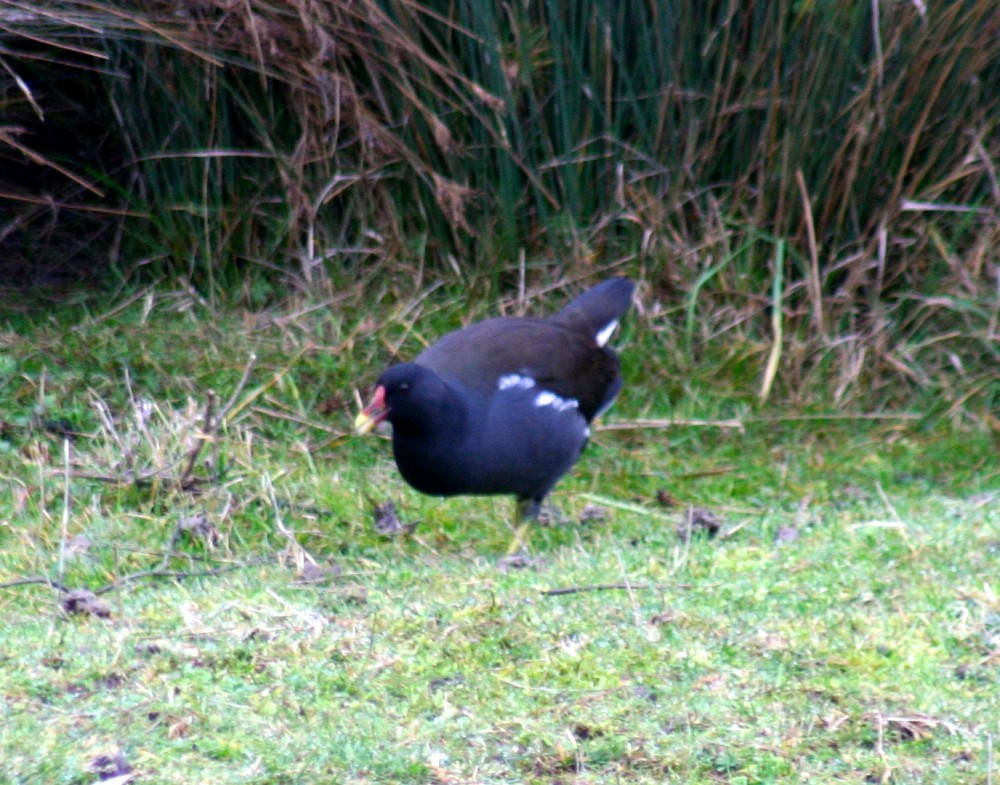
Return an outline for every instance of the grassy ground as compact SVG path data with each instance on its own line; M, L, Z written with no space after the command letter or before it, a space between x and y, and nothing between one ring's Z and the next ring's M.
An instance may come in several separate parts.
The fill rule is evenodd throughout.
M406 355L469 312L447 298L360 308L354 303L268 314L211 314L189 296L156 294L113 309L82 306L9 318L0 328L0 583L0 633L0 783L89 783L103 778L170 783L426 782L435 783L797 783L801 782L992 783L993 741L1000 732L1000 473L995 436L948 417L857 419L845 408L824 419L820 395L795 409L751 406L753 384L719 364L674 377L664 338L636 315L620 340L630 384L607 424L645 417L742 421L743 429L705 425L600 431L579 466L557 488L555 521L534 530L530 555L508 560L510 499L427 499L408 490L393 470L387 442L349 435L354 389L368 384L394 348ZM372 524L372 504L392 499L413 533L383 537ZM718 536L677 531L692 504L720 521Z

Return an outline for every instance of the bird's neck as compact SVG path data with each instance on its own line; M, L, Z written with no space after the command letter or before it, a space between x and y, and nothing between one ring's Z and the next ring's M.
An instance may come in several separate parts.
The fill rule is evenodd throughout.
M457 439L463 438L469 422L469 415L466 405L458 395L446 387L446 393L432 401L425 402L409 416L402 416L393 420L393 430L394 438L443 440L452 443Z

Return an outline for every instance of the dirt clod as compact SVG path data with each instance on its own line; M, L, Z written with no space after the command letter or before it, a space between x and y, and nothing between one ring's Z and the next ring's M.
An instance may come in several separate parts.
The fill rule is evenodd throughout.
M389 501L375 504L373 513L375 530L382 536L391 538L408 535L416 529L417 523L405 523L399 520L394 502Z
M98 599L92 591L84 589L71 590L63 597L61 605L64 611L71 614L80 615L92 615L101 618L111 618L111 607Z
M704 508L690 506L684 512L676 528L677 535L682 539L686 540L698 534L703 534L710 538L716 536L720 530L722 525L721 520L712 512Z

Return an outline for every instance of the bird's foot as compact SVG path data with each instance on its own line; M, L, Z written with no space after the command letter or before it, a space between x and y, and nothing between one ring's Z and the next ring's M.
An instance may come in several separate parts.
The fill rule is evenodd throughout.
M531 523L521 522L514 530L514 537L508 548L507 553L508 557L517 554L527 554L530 550L531 528Z
M535 519L539 526L548 527L564 526L575 522L571 517L566 515L558 508L549 504L545 504L538 509Z
M520 524L527 520L533 519L537 517L541 508L541 499L536 499L528 498L526 499L518 499L516 505L515 522Z

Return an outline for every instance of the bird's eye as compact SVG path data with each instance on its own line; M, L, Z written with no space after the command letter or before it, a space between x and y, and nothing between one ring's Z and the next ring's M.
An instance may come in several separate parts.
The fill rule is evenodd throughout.
M400 392L408 392L410 389L410 384L404 382L399 385L398 390Z

